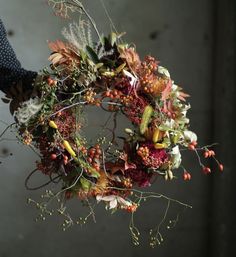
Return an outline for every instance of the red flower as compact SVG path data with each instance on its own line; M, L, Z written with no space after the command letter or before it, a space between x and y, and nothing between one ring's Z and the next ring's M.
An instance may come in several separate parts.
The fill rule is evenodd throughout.
M143 164L148 167L153 168L158 168L168 161L168 155L165 149L156 149L152 143L145 143L147 144L143 144L142 147L147 147L149 150L149 156L145 158L142 159Z
M133 183L137 183L139 187L147 187L151 185L151 182L150 182L153 175L152 173L148 173L144 171L141 169L130 169L126 171L126 176L130 178L131 179Z

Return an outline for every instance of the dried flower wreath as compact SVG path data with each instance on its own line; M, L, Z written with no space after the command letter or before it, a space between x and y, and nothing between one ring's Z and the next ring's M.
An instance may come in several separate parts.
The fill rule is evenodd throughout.
M142 202L150 198L163 198L168 202L163 219L157 227L150 231L151 238L150 245L154 247L162 242L163 238L160 230L165 221L171 202L175 202L186 208L191 206L154 192L146 192L142 189L150 186L156 177L171 180L182 174L184 180L191 180L191 174L182 166L181 152L188 149L196 154L202 169L205 174L211 173L211 169L203 164L200 156L211 157L217 162L219 169L223 172L223 166L215 157L215 153L210 146L198 147L196 134L189 130L189 120L186 115L191 106L186 101L187 95L174 83L167 69L161 67L156 59L150 56L141 61L135 47L122 41L122 34L113 31L108 37L101 36L94 22L80 1L74 0L49 0L49 5L53 7L57 15L68 18L70 12L80 12L83 16L78 23L72 23L62 33L67 41L58 41L48 43L52 53L49 59L51 63L50 67L44 69L41 75L42 79L36 86L39 95L23 103L14 114L21 140L39 153L40 157L37 167L29 176L26 181L27 189L33 189L28 186L29 179L35 172L40 171L51 179L48 183L61 184L61 189L56 192L48 189L43 196L44 201L39 203L29 198L29 203L34 203L40 212L39 219L44 220L46 216L55 213L48 208L53 200L59 201L58 212L64 217L63 230L68 229L71 225L84 223L90 216L95 219L94 207L96 202L104 202L107 209L114 211L121 209L131 213L130 231L135 245L139 245L139 232L134 223L134 214ZM104 135L99 134L97 138L92 142L83 134L86 129L86 116L88 106L93 106L100 109L109 114L109 118L102 128ZM84 202L89 209L88 216L75 221L67 211L65 202L75 197ZM130 127L125 129L125 136L117 136L116 130L118 114L125 116L130 123ZM95 44L92 36L92 30L96 33L98 40ZM110 130L108 124L111 120L114 125ZM177 171L180 167L184 172Z

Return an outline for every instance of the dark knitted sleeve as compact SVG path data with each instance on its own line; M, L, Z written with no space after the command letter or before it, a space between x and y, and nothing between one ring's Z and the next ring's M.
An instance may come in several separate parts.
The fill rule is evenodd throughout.
M8 91L6 90L13 85L17 84L18 82L22 82L23 87L27 90L28 89L32 86L33 81L37 75L37 73L36 72L28 71L22 68L20 63L17 59L13 49L10 44L7 38L7 34L1 19L0 20L0 90L4 91Z

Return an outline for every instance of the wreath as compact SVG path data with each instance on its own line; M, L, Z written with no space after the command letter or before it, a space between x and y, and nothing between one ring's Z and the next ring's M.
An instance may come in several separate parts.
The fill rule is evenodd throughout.
M62 31L66 41L48 42L52 53L49 59L51 64L40 73L41 80L35 85L38 95L22 103L14 115L22 142L35 150L40 156L40 160L36 164L36 168L26 180L26 188L31 189L39 189L29 187L29 181L32 175L39 171L48 176L49 180L45 185L53 186L42 195L44 200L39 203L29 198L29 203L34 203L40 211L39 219L44 219L48 215L52 215L53 211L48 208L53 199L60 203L57 211L64 217L63 230L76 223L84 223L90 216L95 219L94 207L96 203L103 202L108 210L114 211L121 210L131 213L130 229L134 243L139 244L139 232L134 223L133 217L142 202L150 198L163 198L167 200L167 211L172 201L179 203L185 208L190 206L157 193L143 190L162 178L167 181L181 177L186 181L191 180L191 174L182 164L182 153L186 150L194 152L204 173L209 174L212 170L200 159L211 157L216 161L222 172L223 166L216 158L211 146L198 147L196 134L189 129L189 120L186 115L191 106L185 101L189 96L172 79L169 72L153 56L147 56L142 62L134 45L123 42L123 34L113 32L106 37L100 35L95 23L80 2L75 0L67 1L55 1L49 0L49 4L54 8L56 14L66 17L72 12L78 11L87 17L81 18L78 23L72 23ZM67 211L66 202L73 198L81 200L89 209L88 215L75 221ZM91 121L88 114L91 107L94 114L99 116L98 120L108 119L99 128L93 125L89 125ZM159 225L156 230L151 230L151 246L159 245L162 239ZM97 43L92 36L92 29L97 33ZM125 124L122 133L118 133L118 127ZM93 129L89 136L85 134L89 129ZM60 191L52 190L60 184ZM120 116L123 120L119 121Z

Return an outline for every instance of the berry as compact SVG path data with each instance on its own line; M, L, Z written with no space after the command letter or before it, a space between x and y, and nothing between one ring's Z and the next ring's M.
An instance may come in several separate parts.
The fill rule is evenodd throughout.
M193 144L189 144L188 148L190 149L188 150L193 150L191 151L195 150L195 146Z
M211 169L208 167L204 167L203 170L204 174L208 174L211 173Z
M225 169L224 168L223 164L219 164L219 169L221 172Z
M55 154L51 154L50 159L53 160L57 159L57 155Z
M186 171L185 171L183 175L183 179L186 180L184 181L191 180L191 174Z
M209 151L205 151L204 153L204 157L207 158L209 157Z

